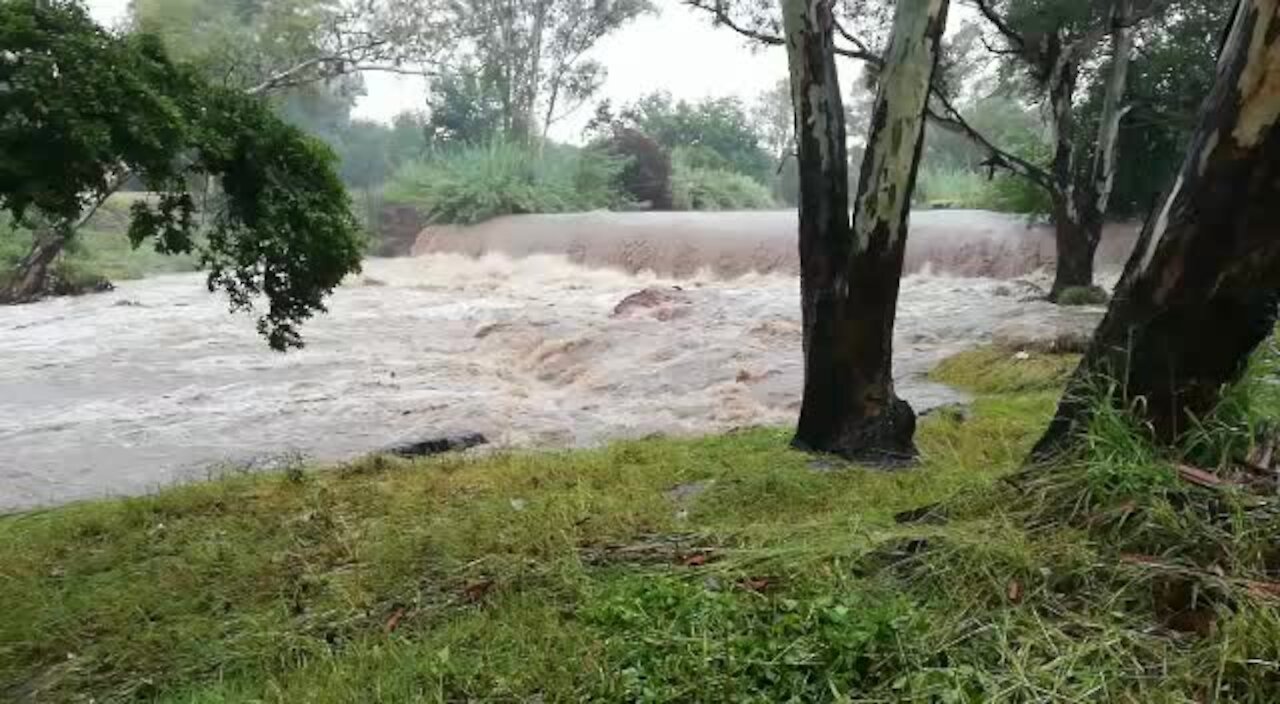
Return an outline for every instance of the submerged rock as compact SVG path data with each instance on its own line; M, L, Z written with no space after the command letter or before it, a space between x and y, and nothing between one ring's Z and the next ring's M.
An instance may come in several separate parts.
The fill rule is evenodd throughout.
M660 321L669 321L690 315L692 302L689 296L680 287L664 288L655 288L651 287L629 295L615 306L612 317L651 317Z
M405 458L414 458L465 450L488 443L487 437L477 432L457 435L437 437L424 440L407 442L392 446L383 451L387 454Z

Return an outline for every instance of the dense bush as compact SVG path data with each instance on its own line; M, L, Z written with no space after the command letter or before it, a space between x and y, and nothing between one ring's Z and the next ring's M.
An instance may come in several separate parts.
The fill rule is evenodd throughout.
M673 158L672 200L675 210L705 210L709 211L767 209L778 206L770 189L754 179L739 173L718 168L692 165L684 149L676 149Z
M661 144L637 130L615 125L610 136L595 143L596 147L615 157L627 160L617 179L617 187L636 203L647 204L651 210L672 210L672 163L670 154Z
M441 152L407 164L398 171L386 188L385 196L389 202L414 206L425 214L429 222L469 224L508 214L575 212L620 206L627 201L613 186L627 162L596 150L554 146L546 146L540 156L535 149L502 142Z

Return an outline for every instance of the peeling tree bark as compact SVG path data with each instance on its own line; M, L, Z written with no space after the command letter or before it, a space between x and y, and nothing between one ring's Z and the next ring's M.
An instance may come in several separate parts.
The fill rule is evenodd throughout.
M835 453L861 462L894 463L913 460L915 416L910 406L895 395L892 374L892 341L910 203L923 141L925 110L945 23L948 0L898 0L891 43L882 73L852 223L849 216L848 169L843 108L836 68L831 5L823 0L782 0L795 115L800 177L800 251L805 363L804 395L794 446L805 450Z
M1045 189L1051 199L1058 262L1049 299L1056 302L1067 289L1094 285L1094 261L1114 180L1116 146L1119 122L1124 113L1121 103L1127 86L1130 57L1134 46L1134 25L1163 8L1163 0L1149 0L1141 10L1135 10L1135 0L1112 0L1109 20L1074 39L1063 36L1062 29L1036 36L1021 34L1001 17L990 0L975 0L978 9L1007 40L1013 53L1019 54L1046 90L1049 103L1049 122L1053 136L1053 159L1045 178L1027 169L997 149L961 121L953 120L980 146L993 154L988 164L1022 176ZM1081 67L1096 45L1109 35L1111 39L1112 69L1108 76L1104 110L1094 146L1095 157L1088 173L1081 174L1076 163L1077 126L1073 110Z
M1099 240L1115 182L1117 150L1120 124L1126 110L1123 103L1127 89L1134 44L1133 0L1116 0L1113 7L1111 45L1111 63L1095 145L1095 151L1088 184L1089 190L1084 209L1083 218L1089 240L1096 247Z
M1217 83L1202 109L1200 124L1179 174L1153 218L1148 221L1107 314L1071 383L1050 427L1035 449L1034 458L1045 459L1060 451L1089 418L1094 389L1100 378L1115 380L1124 400L1145 399L1138 407L1160 442L1174 442L1187 428L1188 417L1209 413L1220 399L1223 386L1239 379L1252 351L1275 330L1280 285L1280 128L1280 0L1241 0L1219 64Z

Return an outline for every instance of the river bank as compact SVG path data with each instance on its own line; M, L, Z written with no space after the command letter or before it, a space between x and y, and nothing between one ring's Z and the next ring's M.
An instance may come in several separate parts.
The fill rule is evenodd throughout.
M1276 533L1275 519L1218 490L1180 483L1170 464L1123 430L1025 493L1006 484L1051 413L1072 357L1050 356L1029 364L1004 350L952 358L938 374L977 396L969 413L935 413L920 425L921 467L898 473L870 472L788 451L785 430L760 429L702 438L625 441L594 450L455 455L413 462L372 458L333 468L234 476L133 499L89 503L0 519L0 604L0 698L10 701L189 702L684 701L1174 701L1269 702L1280 696L1280 621L1267 597L1266 546ZM1143 484L1107 485L1107 476L1144 477Z

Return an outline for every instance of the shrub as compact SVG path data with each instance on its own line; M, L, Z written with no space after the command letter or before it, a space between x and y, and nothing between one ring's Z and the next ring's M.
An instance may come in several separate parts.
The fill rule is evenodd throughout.
M572 212L619 206L626 201L612 186L626 162L598 151L548 146L540 156L532 148L496 141L488 145L462 148L438 153L407 164L398 171L386 188L385 196L388 202L414 206L425 214L429 222L469 224L508 214Z
M962 208L969 209L982 207L989 198L988 191L990 186L982 174L968 170L928 167L924 167L919 172L913 199L920 206L939 209Z
M985 191L986 197L982 207L997 211L1024 214L1032 218L1049 216L1053 210L1048 192L1023 177L1000 171L992 175ZM1028 138L1014 143L1011 151L1034 164L1049 164L1052 160L1052 151L1048 144L1038 139Z
M1057 303L1064 306L1104 305L1109 302L1110 297L1106 290L1098 286L1079 286L1065 288L1058 296Z
M777 205L768 187L745 175L717 168L692 165L684 149L677 149L673 155L672 201L676 210L734 210L767 209Z
M628 161L617 176L617 185L619 189L637 203L647 203L652 210L670 210L672 206L672 163L670 154L659 143L635 129L616 126L609 137L596 143L596 148L614 157Z

